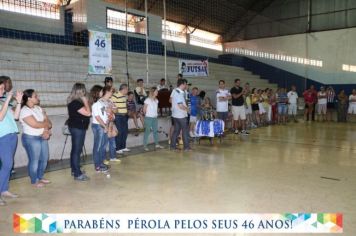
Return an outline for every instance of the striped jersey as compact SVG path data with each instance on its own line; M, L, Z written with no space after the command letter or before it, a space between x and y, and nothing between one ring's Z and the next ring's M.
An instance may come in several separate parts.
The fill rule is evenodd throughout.
M124 95L118 91L112 95L111 99L117 109L117 113L120 114L127 114L127 99L126 95Z

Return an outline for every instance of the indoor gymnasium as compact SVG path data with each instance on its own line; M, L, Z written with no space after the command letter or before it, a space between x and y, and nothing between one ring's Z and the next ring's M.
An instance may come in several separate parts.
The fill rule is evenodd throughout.
M335 234L356 235L356 0L64 0L0 0L0 235L42 234L123 235L288 235Z

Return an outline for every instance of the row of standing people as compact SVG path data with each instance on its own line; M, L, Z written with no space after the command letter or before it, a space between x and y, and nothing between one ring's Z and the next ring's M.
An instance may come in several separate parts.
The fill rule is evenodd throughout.
M90 179L80 168L80 156L84 143L86 131L90 124L90 117L92 117L92 122L91 126L94 135L93 154L93 161L96 172L106 173L109 169L109 162L121 162L116 158L116 154L121 154L132 151L126 147L128 131L128 117L129 119L127 96L129 92L127 84L121 84L117 92L112 85L112 80L103 87L96 85L91 89L89 99L84 84L76 83L73 87L71 94L68 99L68 112L69 116L68 123L69 130L71 134L73 142L70 156L72 172L75 180L85 181ZM144 124L145 131L143 140L144 150L148 151L148 137L152 130L156 149L164 148L158 142L158 103L157 96L159 91L153 86L143 104ZM109 147L109 154L110 158L107 159L106 154L107 147Z
M22 126L21 140L28 158L28 172L31 184L37 188L41 188L51 183L44 175L49 157L49 148L48 141L52 134L52 123L45 111L40 105L40 97L34 89L27 89L22 92L13 93L10 78L6 76L0 76L0 161L1 165L0 172L0 206L6 205L5 198L17 198L18 195L9 191L9 180L14 161L14 157L17 147L19 130L16 123L18 119ZM90 123L90 119L92 115L92 128L94 136L93 155L94 168L98 172L106 172L109 168L104 163L106 159L106 144L110 144L110 161L117 161L116 153L121 154L130 150L126 148L127 128L127 106L126 101L127 85L122 84L116 93L110 85L103 87L97 85L92 88L89 96L83 83L76 83L67 99L69 117L67 122L72 139L72 146L70 156L70 163L72 174L75 180L85 181L90 179L80 167L80 157L84 144L86 133ZM164 148L158 143L157 126L157 117L158 101L156 97L158 92L156 88L151 88L149 95L145 101L143 109L145 116L145 131L144 138L145 150L148 150L147 146L149 133L153 130L155 143L155 148Z

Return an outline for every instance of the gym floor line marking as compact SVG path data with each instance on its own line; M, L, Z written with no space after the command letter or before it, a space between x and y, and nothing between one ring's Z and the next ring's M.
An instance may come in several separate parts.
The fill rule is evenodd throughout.
M322 176L320 178L329 180L338 181L342 181L340 179L328 177Z

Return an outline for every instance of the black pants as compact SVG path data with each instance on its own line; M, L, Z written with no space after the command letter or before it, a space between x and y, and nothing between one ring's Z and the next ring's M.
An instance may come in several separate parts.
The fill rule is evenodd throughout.
M176 145L178 137L181 131L182 131L182 135L184 147L185 150L189 149L189 126L187 120L187 118L173 118L174 120L174 129L171 141L171 147L172 149L176 149Z

